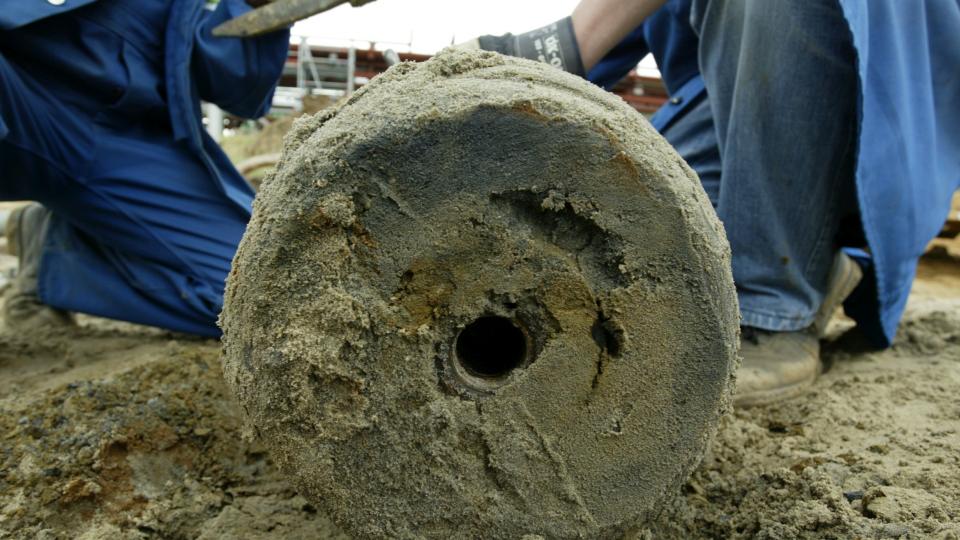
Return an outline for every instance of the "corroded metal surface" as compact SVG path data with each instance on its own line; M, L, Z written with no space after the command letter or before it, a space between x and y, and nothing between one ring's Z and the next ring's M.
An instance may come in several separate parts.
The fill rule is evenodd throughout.
M285 139L284 154L273 176L264 183L229 280L223 314L225 374L257 433L301 492L356 538L486 538L615 539L651 517L698 463L728 401L736 359L738 315L725 235L694 173L638 113L601 89L543 64L486 53L449 50L422 64L400 64L370 83L339 107L299 121Z

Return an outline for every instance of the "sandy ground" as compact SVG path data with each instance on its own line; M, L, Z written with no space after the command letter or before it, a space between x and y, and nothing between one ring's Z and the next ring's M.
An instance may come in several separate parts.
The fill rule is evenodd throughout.
M245 431L221 379L218 343L146 328L84 317L78 330L34 337L0 333L0 538L270 538L323 539L346 538L275 471L263 448ZM843 320L833 326L833 340L823 347L827 371L807 394L779 405L737 411L726 420L703 463L657 521L638 534L647 538L915 538L960 539L960 259L943 256L924 260L895 347L885 351L868 351ZM16 264L0 239L0 289ZM957 242L945 245L947 254L960 253Z

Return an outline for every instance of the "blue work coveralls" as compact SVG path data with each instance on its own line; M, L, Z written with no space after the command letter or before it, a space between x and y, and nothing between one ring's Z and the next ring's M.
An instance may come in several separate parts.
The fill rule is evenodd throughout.
M285 30L255 39L213 38L210 28L250 9L243 0L223 0L214 5L198 0L67 0L61 3L33 0L26 2L7 2L0 14L0 200L38 200L54 213L40 266L39 293L43 303L59 308L208 336L220 335L216 323L221 306L226 274L251 212L253 191L201 126L201 98L245 118L266 114L287 55L289 35Z
M811 324L825 291L832 253L842 247L865 267L865 279L844 306L871 340L881 347L891 344L907 300L920 255L945 222L953 192L960 188L960 0L671 0L590 70L589 79L609 88L650 51L655 56L671 98L650 120L697 172L727 231L733 254L733 270L745 325L781 331L799 330Z

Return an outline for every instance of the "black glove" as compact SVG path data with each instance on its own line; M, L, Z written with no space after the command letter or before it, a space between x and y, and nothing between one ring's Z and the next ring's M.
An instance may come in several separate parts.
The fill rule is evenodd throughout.
M567 17L553 23L532 31L517 35L509 33L499 36L486 35L478 38L479 48L507 55L539 61L580 76L586 76L571 18Z

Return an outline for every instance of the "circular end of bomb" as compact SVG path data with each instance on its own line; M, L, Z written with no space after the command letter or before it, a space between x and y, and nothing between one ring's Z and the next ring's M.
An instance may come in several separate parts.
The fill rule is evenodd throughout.
M378 538L617 538L652 516L700 459L727 401L736 354L737 304L723 231L688 168L644 121L596 87L547 66L493 55L454 52L386 74L338 109L299 123L287 144L285 162L261 193L231 274L224 309L225 375L258 433L297 488L354 538Z

